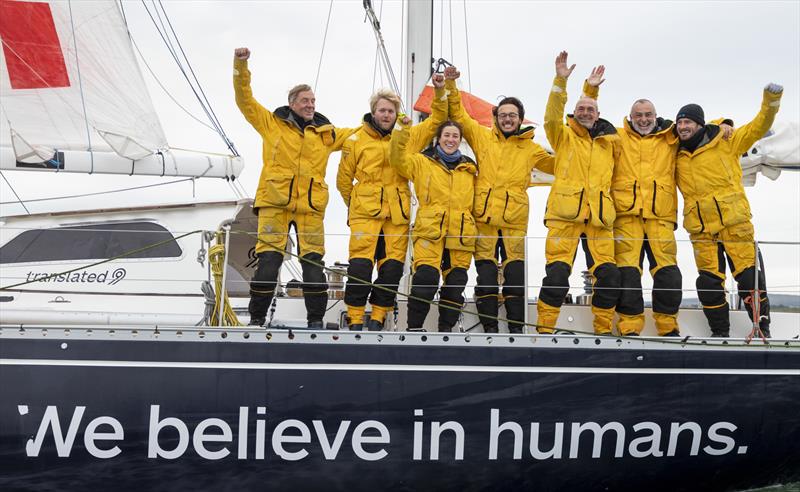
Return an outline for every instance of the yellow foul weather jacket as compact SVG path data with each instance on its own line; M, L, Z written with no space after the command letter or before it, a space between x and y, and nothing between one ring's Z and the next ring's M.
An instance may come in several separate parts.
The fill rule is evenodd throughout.
M553 173L555 159L539 145L533 142L534 132L533 127L521 128L519 132L506 138L501 130L495 125L491 128L484 127L469 116L462 106L460 95L454 80L447 80L446 85L448 92L450 118L463 126L464 136L475 154L479 167L479 171L475 187L475 197L473 211L475 219L480 222L506 228L527 231L529 210L529 199L526 189L531 185L530 178L534 168L549 174Z
M367 114L360 129L345 142L342 148L342 155L337 176L337 188L348 207L348 216L352 219L390 219L394 225L408 224L410 220L410 203L411 197L407 179L399 174L389 163L389 150L391 134L382 135L371 123L371 114ZM445 121L447 115L444 89L437 89L433 100L431 117L410 129L408 142L406 147L408 152L417 153L427 146L433 138L439 125Z
M315 113L313 121L303 128L296 122L288 106L281 107L272 112L263 107L253 96L250 85L251 75L246 61L234 59L234 87L237 106L250 124L256 129L263 139L262 153L263 165L253 207L273 207L284 208L297 214L307 213L323 215L329 198L328 187L324 180L329 154L340 149L347 138L358 129L335 128L322 114Z
M709 141L702 143L693 153L685 149L678 150L677 161L677 183L684 199L683 224L688 233L704 233L715 234L726 227L749 221L751 217L750 206L743 187L740 157L746 151L769 130L779 109L781 94L774 94L764 91L761 108L757 116L749 123L735 130L729 141L722 138L722 132L714 125L706 125L706 137Z
M570 115L564 124L564 111L567 99L566 79L556 76L546 107L544 126L547 138L556 153L554 174L555 180L549 195L544 219L574 222L588 222L593 225L608 229L612 229L616 215L611 193L611 185L615 164L621 152L620 139L614 126L602 119L598 119L594 129L593 135Z
M433 242L445 239L445 248L455 250L474 251L477 231L472 213L474 194L474 181L478 166L465 155L452 171L446 164L439 160L435 148L422 153L410 154L405 149L410 136L409 128L402 126L393 130L390 151L390 162L400 175L413 181L419 205L412 232L413 240L424 239Z

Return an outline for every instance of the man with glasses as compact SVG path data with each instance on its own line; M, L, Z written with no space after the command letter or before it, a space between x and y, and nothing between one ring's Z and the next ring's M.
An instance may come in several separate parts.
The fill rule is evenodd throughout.
M529 204L527 189L531 184L531 174L534 168L553 174L554 158L539 145L533 142L534 127L522 127L525 113L523 103L515 97L504 97L493 110L494 123L492 128L483 127L468 115L463 108L455 81L460 75L456 67L447 67L445 73L450 118L464 126L464 136L477 157L479 169L476 181L473 214L477 224L478 235L474 257L478 275L475 295L478 312L485 332L496 333L498 329L499 290L498 273L498 259L503 265L503 299L511 333L521 333L524 325L526 304L525 277L525 238L528 226Z

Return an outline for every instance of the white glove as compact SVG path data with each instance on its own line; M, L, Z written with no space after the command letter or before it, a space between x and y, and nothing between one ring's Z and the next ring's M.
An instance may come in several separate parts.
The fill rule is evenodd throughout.
M783 92L783 86L780 85L775 83L770 83L765 86L765 90L773 94L778 94Z

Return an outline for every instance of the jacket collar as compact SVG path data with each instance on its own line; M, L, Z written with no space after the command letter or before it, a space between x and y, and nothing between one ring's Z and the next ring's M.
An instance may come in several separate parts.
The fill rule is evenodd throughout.
M285 121L299 130L303 132L305 127L312 127L318 132L327 131L333 128L326 128L326 126L332 126L331 122L323 115L321 113L315 112L311 121L305 124L299 123L289 106L281 106L275 110L273 114L277 117Z
M596 121L592 129L590 130L586 128L577 121L571 113L567 117L569 127L577 134L582 137L586 137L587 136L593 139L609 135L617 134L617 130L611 123L604 119L600 118Z
M660 117L656 118L656 124L653 130L648 135L641 135L633 126L629 118L624 118L623 123L623 128L629 135L636 136L643 138L651 136L659 136L672 131L673 123L671 120L666 120Z
M454 170L462 169L474 175L477 174L477 165L475 161L468 156L462 154L460 162L455 166ZM436 150L435 146L431 146L422 152L423 155L450 170L450 168L440 159Z
M374 123L371 113L366 113L362 120L362 127L366 133L367 133L372 137L378 139L389 139L391 136L391 129L387 131L382 130L378 125Z
M492 128L493 132L498 139L505 140L526 140L533 139L534 137L535 128L533 126L521 127L514 133L507 137L499 128L495 119L493 123Z

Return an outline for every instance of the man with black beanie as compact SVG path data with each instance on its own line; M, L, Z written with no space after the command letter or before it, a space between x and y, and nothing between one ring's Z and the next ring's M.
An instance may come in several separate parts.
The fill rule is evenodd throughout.
M778 111L783 90L782 86L770 82L765 88L760 112L751 122L735 130L730 140L723 140L719 126L704 123L704 111L698 104L687 104L677 113L675 131L680 141L676 166L676 180L684 199L684 228L689 232L698 271L696 286L713 337L729 337L729 308L725 295L725 256L737 283L739 292L752 318L754 305L758 305L759 327L765 336L769 336L769 307L763 270L756 272L755 264L756 252L750 206L743 187L739 157L769 130Z

